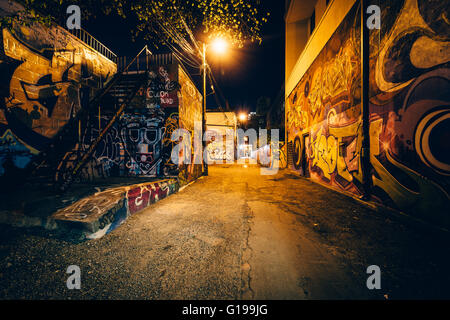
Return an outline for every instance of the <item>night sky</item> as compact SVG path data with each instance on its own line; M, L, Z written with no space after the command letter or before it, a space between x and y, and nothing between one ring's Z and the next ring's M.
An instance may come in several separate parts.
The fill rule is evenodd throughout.
M254 111L258 97L266 96L273 100L281 89L284 81L284 1L263 0L263 9L271 13L268 22L262 27L262 36L263 40L261 44L249 44L241 48L230 48L226 55L220 59L212 53L207 58L220 89L216 89L216 93L223 108L225 108L225 102L223 98L227 99L231 110L240 111ZM125 56L134 57L147 43L152 49L152 44L138 38L134 43L131 39L130 28L125 21L113 16L101 16L88 21L82 21L82 27L85 29L119 56ZM200 72L199 70L188 69L200 92L202 90ZM207 108L212 109L218 107L214 95L207 95ZM152 52L167 52L167 49L160 48Z

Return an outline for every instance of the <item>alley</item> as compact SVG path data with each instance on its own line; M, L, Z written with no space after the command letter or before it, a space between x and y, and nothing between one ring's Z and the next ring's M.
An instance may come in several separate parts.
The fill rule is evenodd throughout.
M260 168L255 166L219 165L210 168L209 177L204 177L175 194L134 215L121 226L103 238L79 243L63 240L60 236L30 229L24 236L23 231L1 226L0 299L92 299L347 299L372 299L448 297L449 282L446 272L450 266L446 253L448 243L439 239L437 234L427 234L388 216L373 211L354 200L284 170L275 175L260 175ZM373 264L380 266L382 273L382 290L368 290L366 286L366 268ZM66 286L66 270L69 265L79 265L82 275L82 290L68 290Z

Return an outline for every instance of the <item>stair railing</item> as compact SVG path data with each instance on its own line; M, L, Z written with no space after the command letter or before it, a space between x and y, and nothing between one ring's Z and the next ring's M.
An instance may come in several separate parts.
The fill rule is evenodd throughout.
M37 158L32 161L27 168L29 173L25 176L35 176L38 170L45 167L46 163L52 162L53 170L57 170L66 152L62 152L61 158L53 160L49 158L58 157L58 152L54 152L60 143L66 143L71 144L70 148L74 147L72 144L77 142L73 139L73 141L69 141L63 137L72 136L73 131L77 130L80 121L83 121L86 116L93 105L97 105L106 94L110 91L112 87L124 77L124 73L126 73L139 56L145 51L146 56L151 53L146 45L123 70L119 72L119 67L118 71L111 80L107 82L106 86L93 98L89 102L87 106L78 111L76 115L68 121L68 122L56 135L49 144L48 147L41 151ZM116 62L117 65L117 58L115 58Z
M142 77L142 79L138 79L137 83L131 91L131 92L127 97L121 104L118 110L99 134L97 138L91 143L87 151L83 153L80 160L76 161L74 167L70 171L68 176L59 174L59 168L56 173L55 178L56 182L63 182L59 184L59 190L63 192L66 191L74 179L79 173L81 170L87 163L95 151L98 145L102 140L112 126L119 118L127 106L130 102L135 96L138 91L142 86L143 80L146 80L146 77ZM145 50L146 55L147 65L148 67L148 61L147 56L149 51L146 45L135 57L127 66L124 70L120 72L120 76L115 79L114 84L126 74L131 66ZM110 85L108 92L112 87ZM61 177L64 181L60 181Z
M146 44L141 50L132 60L132 61L127 64L126 64L127 60L126 62L127 57L118 57L116 63L118 67L118 73L127 73L135 61L137 66L137 71L140 71L139 68L140 65L139 62L141 54L145 51L146 69L141 71L145 71L148 70L148 55L151 55L151 51L149 50L147 45ZM122 65L127 65L126 66L122 71L121 69Z

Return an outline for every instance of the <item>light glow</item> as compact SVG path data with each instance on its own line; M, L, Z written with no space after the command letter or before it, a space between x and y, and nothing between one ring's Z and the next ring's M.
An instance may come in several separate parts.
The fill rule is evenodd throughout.
M219 54L223 54L226 52L228 45L228 44L225 40L221 38L218 38L214 40L211 45L214 51Z
M240 114L239 115L239 120L242 122L247 121L247 114L243 113L242 113Z

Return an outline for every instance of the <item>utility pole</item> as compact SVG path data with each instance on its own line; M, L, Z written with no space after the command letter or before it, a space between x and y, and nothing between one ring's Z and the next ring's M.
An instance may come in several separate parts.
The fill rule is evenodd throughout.
M206 43L203 43L203 55L202 53L203 64L202 69L203 67L203 104L202 121L202 125L203 137L206 130L206 71L207 73L206 66ZM204 170L203 174L204 176L208 176L208 167L207 160L204 156L204 152L206 149L206 142L202 136L202 147L203 145L202 151L203 149L202 154Z

